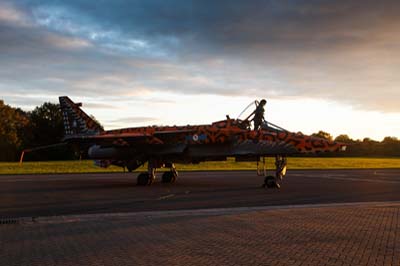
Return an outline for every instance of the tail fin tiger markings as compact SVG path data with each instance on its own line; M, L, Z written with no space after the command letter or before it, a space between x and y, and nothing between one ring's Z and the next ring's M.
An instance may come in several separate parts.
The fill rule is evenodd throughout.
M83 134L92 135L100 133L104 130L100 124L88 115L80 108L83 105L80 103L74 103L69 97L65 96L61 96L59 99L60 104L63 116L64 124L65 135L72 135Z

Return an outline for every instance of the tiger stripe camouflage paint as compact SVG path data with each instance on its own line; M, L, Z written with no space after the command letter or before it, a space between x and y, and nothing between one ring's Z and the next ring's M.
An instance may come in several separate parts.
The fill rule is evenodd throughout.
M259 130L250 130L249 121L243 120L228 119L205 125L135 127L104 131L98 122L80 109L81 104L76 104L66 96L62 96L59 101L63 113L66 133L64 141L76 147L81 153L87 151L88 157L95 160L96 164L102 167L106 167L111 164L126 167L130 172L147 162L149 169L147 175L154 177L154 169L175 163L196 163L204 161L225 160L229 157L234 157L239 161L259 161L261 157L276 156L277 178L281 180L286 168L286 155L301 153L313 153L341 151L345 149L345 144L305 135L267 127Z
M283 131L269 130L251 130L241 127L240 121L231 119L217 122L210 125L180 126L152 127L146 127L128 128L101 132L100 135L115 135L115 136L127 134L141 134L146 137L147 144L160 144L183 143L190 145L213 144L233 143L237 145L250 141L255 144L269 142L285 144L292 147L291 153L309 153L330 152L341 151L345 144L305 135L301 133L296 133ZM175 134L163 134L163 133L173 132Z

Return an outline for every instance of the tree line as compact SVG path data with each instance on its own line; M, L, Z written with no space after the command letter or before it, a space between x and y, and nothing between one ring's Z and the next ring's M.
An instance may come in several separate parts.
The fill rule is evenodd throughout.
M342 134L334 138L328 133L324 131L320 131L311 135L330 140L341 142L348 144L347 147L346 152L336 153L332 153L320 154L323 156L362 157L400 157L400 141L398 138L390 136L385 137L382 141L377 141L367 137L362 140L354 140L350 138L347 134Z
M19 108L12 107L4 103L4 101L0 100L0 161L14 161L19 159L21 153L24 149L60 143L64 134L64 127L62 113L59 104L55 104L47 102L42 105L37 107L32 111L26 112ZM72 147L65 146L52 148L27 154L26 160L65 160L77 158Z
M19 159L21 153L23 149L31 148L59 143L62 139L64 134L64 127L62 114L59 104L55 104L47 102L37 107L32 111L27 112L19 108L11 107L0 100L0 161L14 161ZM345 134L340 135L335 138L328 133L322 130L311 135L321 138L343 142L349 144L346 152L320 154L323 156L343 156L372 157L396 157L400 156L400 140L394 137L387 136L381 141L376 141L366 137L362 140L354 140ZM80 155L75 152L72 147L65 146L56 147L30 153L26 156L25 160L66 160L79 158Z

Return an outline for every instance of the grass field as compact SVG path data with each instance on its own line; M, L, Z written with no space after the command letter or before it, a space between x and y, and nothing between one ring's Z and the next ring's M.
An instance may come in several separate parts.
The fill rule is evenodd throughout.
M107 172L121 172L122 168L113 166L106 169L94 166L92 161L85 160L83 161L63 161L41 162L25 162L20 166L18 162L6 162L0 163L0 174L34 174L57 173L84 173ZM400 168L400 158L308 158L290 157L288 160L288 169L335 169L358 168ZM257 167L255 162L244 162L236 163L232 158L224 162L208 162L195 165L177 165L178 171L225 170L253 170ZM267 167L274 168L274 162L272 158L268 158L267 163ZM135 171L142 171L146 169L144 166Z

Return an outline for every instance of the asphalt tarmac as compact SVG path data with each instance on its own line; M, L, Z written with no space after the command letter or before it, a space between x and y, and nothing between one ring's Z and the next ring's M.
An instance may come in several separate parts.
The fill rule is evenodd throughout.
M76 174L36 175L0 175L0 218L35 217L82 214L152 211L244 207L314 204L364 202L383 202L400 201L400 169L364 169L360 170L289 170L281 185L281 189L262 189L263 177L257 177L254 171L192 172L181 172L176 184L164 184L160 182L160 176L155 184L146 187L136 186L136 173Z

